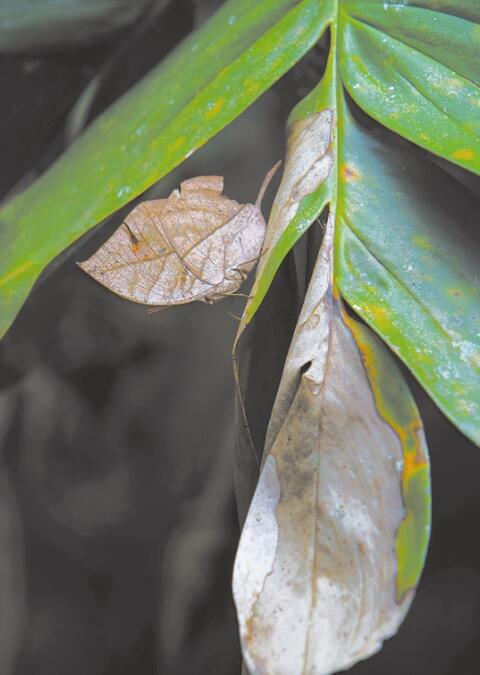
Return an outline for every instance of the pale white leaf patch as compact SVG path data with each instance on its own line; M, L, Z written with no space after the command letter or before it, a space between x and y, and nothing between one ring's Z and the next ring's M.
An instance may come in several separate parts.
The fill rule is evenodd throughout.
M332 257L334 214L330 213L323 242L289 351L267 433L264 460L259 482L244 526L235 563L233 586L245 663L251 675L326 675L345 669L379 649L384 639L395 633L411 602L411 593L399 604L396 599L395 537L404 516L401 486L402 445L397 435L377 411L374 396L357 344L343 317L341 302L332 292Z

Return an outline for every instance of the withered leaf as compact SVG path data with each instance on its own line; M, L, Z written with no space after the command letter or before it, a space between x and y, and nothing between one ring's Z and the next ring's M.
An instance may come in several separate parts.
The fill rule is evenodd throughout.
M331 258L333 221L331 217L289 352L267 434L266 454L260 478L244 527L236 559L233 584L245 661L251 675L325 675L344 669L377 650L385 638L395 633L411 602L412 592L398 601L396 594L395 540L405 514L402 498L402 444L394 429L380 416L359 349L331 285Z
M247 417L246 407L247 399L251 398L249 390L250 384L251 340L254 334L258 340L259 332L248 325L249 320L248 313L256 299L260 279L276 246L297 214L302 199L319 189L331 173L334 162L332 143L335 122L332 110L326 109L290 124L283 174L270 214L266 235L256 273L256 278L237 333L234 352L234 367L236 383L236 414L239 421L236 425L236 499L240 519L243 523L254 491L258 473L257 457L261 455L262 448L255 448L250 430L250 421ZM282 291L282 297L278 299L281 316L275 327L275 339L282 335L281 342L290 338L290 322L287 318L289 311L299 311L294 308L295 281L288 294L286 286ZM273 337L269 342L269 353L275 352ZM275 378L275 374L271 371L267 378Z
M235 292L257 262L265 235L266 224L261 212L261 202L266 189L280 162L267 173L255 204L241 204L223 195L223 178L219 176L204 176L192 178L181 183L180 190L174 190L168 198L142 202L132 210L125 220L104 245L86 261L79 264L81 268L102 284L120 296L139 303L157 306L177 305L197 300L213 302Z
M403 542L411 551L418 543L404 525L413 514L407 511L403 487L411 472L423 471L428 476L428 463L422 425L413 402L389 354L368 328L349 317L336 290L333 275L333 251L335 211L331 204L323 240L288 353L268 427L259 481L243 528L234 568L233 588L245 664L250 675L327 675L343 670L378 650L384 640L396 632L410 605L418 575L404 588L398 583L401 564L397 549L399 532L407 538ZM290 219L274 215L285 213L284 206L296 201L295 189L316 163L306 166L287 158L283 185L291 184L290 197L280 189L271 216L276 230L283 230ZM321 119L318 115L307 121L314 124ZM313 190L318 178L302 193ZM300 142L292 151L303 152ZM296 175L287 177L289 169Z

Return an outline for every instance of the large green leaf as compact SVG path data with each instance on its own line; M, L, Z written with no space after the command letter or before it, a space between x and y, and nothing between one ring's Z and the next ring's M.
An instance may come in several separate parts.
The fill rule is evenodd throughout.
M59 253L83 233L152 185L236 117L289 68L318 40L326 25L325 6L317 0L229 0L207 24L180 45L175 52L93 123L90 127L38 181L0 210L0 335L5 332L43 268Z
M427 160L396 142L386 133L369 133L353 118L343 92L346 88L359 105L385 124L413 140L452 160L456 148L473 149L473 140L478 144L479 96L473 78L478 68L468 42L475 31L471 21L479 15L470 2L455 5L457 14L463 15L465 53L458 57L457 71L449 70L448 77L457 79L456 104L450 109L447 96L432 118L431 95L421 93L438 85L438 69L453 63L454 49L460 48L461 31L444 31L443 51L439 49L438 26L444 26L457 17L449 15L446 3L430 2L440 10L428 9L431 25L412 18L409 11L428 12L424 9L397 3L343 2L339 20L337 3L330 3L332 36L329 66L322 82L294 111L290 122L310 119L326 110L333 110L336 119L335 152L336 168L318 188L303 196L296 213L264 257L244 322L251 321L282 259L327 204L336 212L335 279L343 296L405 362L448 417L475 442L480 445L480 286L478 282L480 251L474 236L478 203L469 191ZM404 41L392 42L387 32L373 36L371 25L358 24L360 15L398 32L404 27ZM414 69L418 86L397 86L395 73L411 64L414 57L418 63ZM457 162L478 169L480 154L456 155ZM425 42L423 55L404 46L409 40L419 48ZM389 45L395 52L389 56L377 46L377 37L380 45ZM393 99L381 106L381 96L391 91ZM360 68L357 47L364 49ZM421 70L428 59L430 71ZM436 52L443 63L434 60ZM431 139L419 138L430 133Z
M343 132L339 155L341 177L338 214L338 283L343 294L353 307L369 322L408 365L445 413L473 440L480 444L480 289L476 282L480 258L480 249L473 237L478 204L468 191L439 169L381 138L376 139L366 133L345 113Z
M434 153L474 171L480 171L480 112L479 80L480 10L476 1L425 0L421 2L364 0L229 0L215 17L96 122L39 181L0 210L0 288L1 328L4 333L43 267L78 236L147 188L238 115L311 47L329 24L332 29L330 68L322 85L297 108L293 120L328 108L336 116L335 172L312 193L304 194L290 223L267 253L246 320L252 318L282 259L327 203L336 211L335 278L345 298L406 363L453 422L476 442L480 439L479 423L478 288L476 278L477 252L470 234L474 204L470 195L439 169L394 144L385 136L368 134L351 116L344 98L345 89L361 108L385 126Z
M474 0L456 3L433 0L426 0L422 3L345 0L339 23L339 58L343 81L349 93L366 112L386 126L431 151L476 172L480 172L480 29L478 25L480 18L479 3Z

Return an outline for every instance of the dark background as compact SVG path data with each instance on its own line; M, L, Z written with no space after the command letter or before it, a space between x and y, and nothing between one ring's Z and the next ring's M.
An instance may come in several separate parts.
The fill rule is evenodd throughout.
M233 395L231 348L243 299L231 298L211 307L198 304L152 314L105 291L73 264L88 257L119 223L115 217L78 242L45 272L0 348L0 675L230 675L240 672L240 655L229 582L238 533L233 484ZM4 55L0 61L0 179L1 197L27 184L52 161L86 121L127 89L221 2L174 0L122 29L78 45L38 46ZM412 383L426 426L432 461L433 533L425 572L412 608L398 636L387 643L381 654L351 670L358 675L448 674L477 675L480 671L480 549L478 538L480 455L437 410L423 392ZM156 186L147 195L164 196L185 177L212 173L225 175L226 194L241 201L253 201L265 171L283 154L283 131L289 109L311 87L323 67L320 47L228 128ZM74 104L94 76L100 74L100 85L85 115Z

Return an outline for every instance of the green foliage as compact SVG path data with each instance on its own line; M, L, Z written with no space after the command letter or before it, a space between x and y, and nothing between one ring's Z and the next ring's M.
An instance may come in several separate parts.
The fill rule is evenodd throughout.
M34 184L0 208L0 337L8 329L42 270L76 239L154 184L233 120L296 63L329 31L329 52L327 69L309 95L296 106L289 119L290 151L296 158L286 164L287 191L280 189L267 237L276 232L266 247L238 335L255 316L285 256L319 216L328 209L329 249L319 252L323 278L307 319L335 321L353 336L351 357L368 383L359 397L344 374L332 385L336 407L329 415L325 392L335 372L349 372L344 350L332 351L332 338L311 332L311 341L287 388L294 402L299 381L309 372L317 388L306 396L302 412L310 411L309 426L293 406L290 421L302 448L321 435L321 414L338 425L329 438L337 456L364 448L367 466L381 429L397 441L400 460L392 465L391 442L377 444L379 461L368 466L366 506L374 511L378 503L369 491L375 471L386 465L398 504L380 508L381 523L389 509L396 517L391 546L384 556L396 579L397 604L381 615L375 649L402 619L420 575L428 543L430 518L429 465L421 422L407 386L369 327L399 356L447 416L464 433L480 446L480 252L475 220L479 205L473 194L429 158L426 151L476 174L480 171L480 7L476 0L227 0L213 18L183 42L144 79L100 116ZM13 33L0 31L0 48L7 52L13 44L36 45L34 28L49 24L53 2L47 1L20 15L16 3L5 2L0 11L14 13ZM111 12L112 3L124 8L107 31L134 21L133 4L117 0L85 4L84 29L95 35L102 11ZM307 576L315 584L319 513L323 510L317 480L312 483L312 466L320 467L321 449L314 447L306 471L313 487L310 510L313 538L312 569ZM59 0L61 8L42 47L55 43L65 29L82 18L68 12L78 3ZM284 532L290 562L299 529L292 523ZM301 474L289 462L298 460L286 433L286 465L295 479ZM312 128L317 141L325 133L326 147L307 159ZM369 326L356 322L343 310L342 297ZM278 496L286 502L285 514L294 513L287 489ZM244 654L250 640L262 633L244 629ZM251 556L247 545L247 562L255 571L262 556ZM338 489L348 487L349 473L338 473ZM301 492L291 491L299 506L303 514L306 499ZM300 541L296 557L303 567L307 550ZM343 433L355 417L358 438ZM316 612L317 602L307 584L302 587ZM287 359L284 374L299 354L294 349ZM356 606L358 587L353 583L352 606ZM269 627L271 605L267 600L265 617ZM283 429L285 410L276 413ZM293 335L301 341L303 322ZM377 593L379 602L392 595ZM270 516L278 524L276 506ZM372 561L380 549L372 545ZM287 586L280 578L279 593ZM270 644L261 646L272 656ZM246 589L241 577L240 596Z
M421 3L347 1L339 23L339 55L342 80L348 92L363 109L382 124L428 150L473 171L480 172L480 99L479 95L480 75L479 59L480 49L480 5L474 0L462 3L432 0Z
M271 251L254 300L248 311L250 320L262 300L283 257L328 203L336 212L336 280L343 296L408 366L451 421L476 443L480 445L480 286L478 280L480 249L474 237L478 203L469 191L431 163L384 134L370 134L356 122L345 99L345 89L360 107L391 129L435 153L478 172L480 168L480 91L475 83L480 81L480 27L472 21L480 16L472 2L456 9L464 18L432 10L443 3L432 2L432 9L413 7L400 3L364 2L342 2L339 16L337 3L330 2L332 37L330 65L320 85L293 111L291 122L328 108L334 109L337 119L337 170L316 192L304 198L297 213L275 248ZM403 29L402 40L391 38Z
M98 118L41 178L0 210L0 297L2 334L6 331L43 268L79 236L149 187L236 117L308 51L329 26L331 31L330 67L321 86L298 106L292 120L328 106L334 111L337 121L335 138L336 172L315 194L305 196L290 227L271 252L250 311L252 317L284 256L327 204L336 211L335 276L341 294L403 360L450 419L475 442L480 443L480 359L478 340L480 322L479 255L471 236L476 201L448 175L386 134L369 133L352 115L345 91L361 109L387 128L431 152L475 172L480 172L480 10L477 0L425 0L421 2L358 0L229 0L211 20L183 43L138 85Z
M5 332L26 298L39 274L51 260L82 234L151 186L237 116L308 51L319 38L325 26L325 17L317 0L268 0L259 4L256 0L235 0L226 3L213 19L180 45L167 59L93 123L88 129L38 181L0 210L0 335Z

